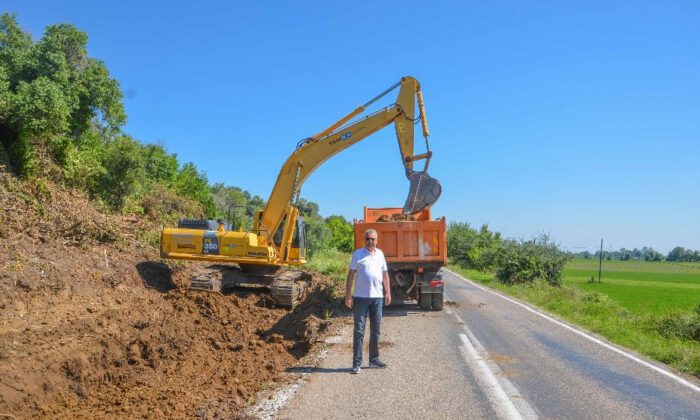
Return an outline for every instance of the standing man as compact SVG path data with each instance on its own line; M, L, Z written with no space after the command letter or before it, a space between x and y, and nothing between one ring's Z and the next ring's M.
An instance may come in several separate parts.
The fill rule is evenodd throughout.
M346 294L345 303L348 308L354 308L353 359L352 374L358 374L361 367L366 319L369 314L370 320L369 367L376 368L387 368L386 364L379 359L379 341L383 304L389 305L391 301L390 284L387 266L383 252L376 247L378 235L374 229L369 229L364 234L365 246L355 251L352 257L346 283ZM356 278L354 298L352 294L353 279Z

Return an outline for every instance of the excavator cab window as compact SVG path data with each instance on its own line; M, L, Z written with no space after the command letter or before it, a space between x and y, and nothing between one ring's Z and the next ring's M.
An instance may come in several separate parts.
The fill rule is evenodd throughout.
M287 221L287 216L285 215L282 220L273 238L274 243L278 248L281 244L282 240Z

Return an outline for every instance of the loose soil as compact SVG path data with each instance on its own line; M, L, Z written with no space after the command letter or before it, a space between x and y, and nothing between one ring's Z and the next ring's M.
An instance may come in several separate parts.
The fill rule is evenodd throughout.
M323 319L335 307L330 280L314 274L309 298L293 310L269 308L268 299L259 294L239 292L228 295L187 289L191 275L201 264L160 261L155 245L158 227L142 217L104 215L82 194L45 183L21 183L8 175L0 174L0 414L9 414L19 418L112 418L116 417L181 418L232 418L255 400L255 394L307 354L331 322Z
M395 213L390 215L382 215L377 218L377 222L381 222L384 223L388 222L407 221L414 221L416 220L414 215L410 214Z

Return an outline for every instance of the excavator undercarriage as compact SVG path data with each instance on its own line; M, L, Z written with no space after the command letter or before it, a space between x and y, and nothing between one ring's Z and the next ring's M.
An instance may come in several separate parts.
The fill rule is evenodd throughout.
M223 292L237 289L264 290L269 294L273 306L292 308L305 299L311 284L311 274L301 270L288 270L270 271L269 267L247 266L238 267L232 265L212 264L193 272L190 289Z

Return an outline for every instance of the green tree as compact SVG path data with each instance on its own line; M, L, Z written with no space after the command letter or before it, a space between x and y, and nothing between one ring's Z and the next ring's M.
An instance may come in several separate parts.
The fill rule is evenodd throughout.
M209 187L207 178L205 174L199 172L194 164L190 162L185 164L178 173L175 180L174 187L175 191L180 195L194 200L202 205L206 213L207 217L216 217L217 211L210 188Z
M300 198L296 204L296 206L299 210L299 214L305 217L315 216L319 216L319 205L312 201L307 200L304 198Z
M239 187L226 186L222 183L216 183L211 188L215 205L219 215L226 219L236 228L241 227L245 230L251 229L252 225L253 211L249 207L249 200L252 198L249 192Z
M497 255L501 246L502 241L500 233L488 230L488 225L482 225L479 231L471 227L468 223L458 222L451 222L447 230L448 246L448 255L461 265L479 270L492 270L497 260Z
M121 209L127 196L137 193L140 186L140 182L144 177L144 161L141 147L139 143L127 136L119 136L113 141L107 144L102 164L105 170L100 176L97 190L92 193L99 196L115 210Z
M168 186L172 186L175 181L178 171L179 166L176 154L168 154L162 146L154 144L143 145L145 175L150 182L160 182Z
M305 218L306 226L306 231L307 251L308 257L312 257L317 252L328 247L328 242L332 234L329 228L323 219L323 218L317 216Z
M35 44L29 35L22 31L13 15L3 14L0 18L0 140L9 154L13 170L23 176L33 176L39 166L38 156L44 156L43 150L52 149L62 160L72 153L69 149L77 143L84 131L107 129L113 132L127 121L121 100L122 96L118 83L112 79L103 63L87 56L87 35L72 25L64 24L48 26L41 40Z
M330 231L329 245L343 252L352 252L354 249L354 232L353 225L350 223L342 216L332 215L325 219L325 223Z

